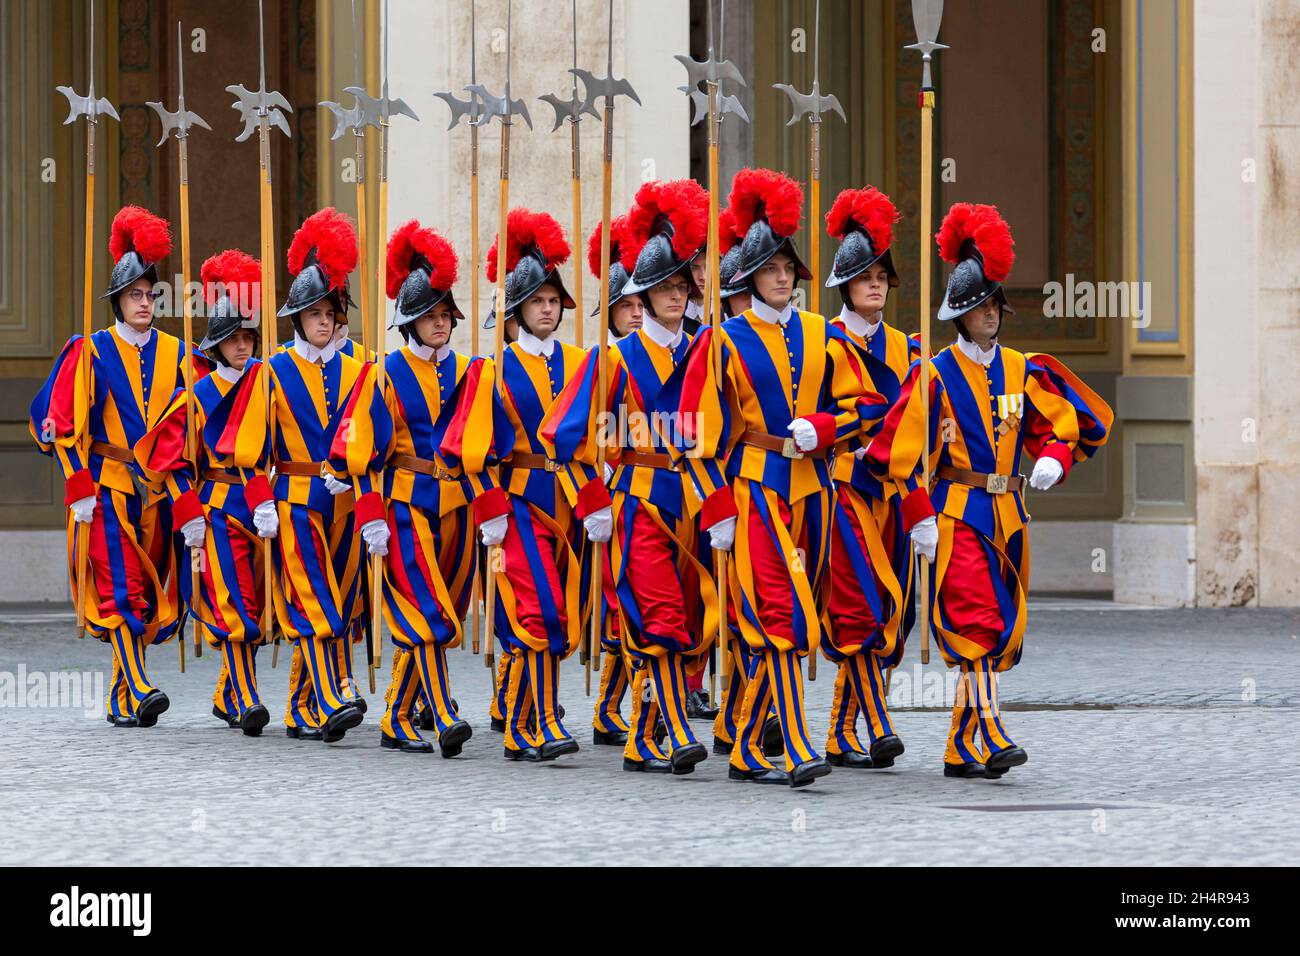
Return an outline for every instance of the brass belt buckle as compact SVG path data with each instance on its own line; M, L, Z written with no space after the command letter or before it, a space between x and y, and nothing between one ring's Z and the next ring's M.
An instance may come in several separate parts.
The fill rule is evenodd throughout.
M989 494L1002 494L1007 492L1008 488L1009 476L998 474L990 474L987 476L985 489Z
M333 476L332 472L327 470L327 462L323 461L320 463L319 477L323 480Z
M782 455L788 459L803 459L804 455L798 448L793 435L783 439Z
M555 473L559 467L557 462L548 458L546 458L544 467L546 472L551 473Z

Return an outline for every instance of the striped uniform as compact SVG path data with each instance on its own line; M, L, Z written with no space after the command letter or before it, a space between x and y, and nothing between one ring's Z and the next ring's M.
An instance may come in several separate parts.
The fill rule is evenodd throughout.
M623 645L637 684L648 678L654 689L653 702L633 688L633 734L629 736L624 756L631 760L665 759L654 742L655 710L662 714L673 750L697 742L686 719L687 661L702 668L718 624L718 604L707 542L702 553L697 518L701 504L689 476L672 462L661 428L670 430L674 408L665 410L660 404L661 391L688 353L691 339L683 333L674 349L657 343L642 328L611 345L608 355L605 397L598 396L596 348L553 405L541 430L542 443L556 463L595 465L601 424L612 416L619 426L609 429L608 459L615 469L612 478L614 532L609 547L610 575L619 612ZM571 503L577 504L588 489L575 486L566 470L561 481Z
M884 399L866 390L848 340L819 314L788 311L781 322L767 322L750 310L721 324L722 382L715 377L710 330L702 331L695 341L681 385L682 451L704 499L701 524L706 529L727 516L737 516L735 543L729 566L730 602L735 605L741 637L758 658L747 688L732 765L745 771L771 768L761 749L761 731L773 695L784 736L787 770L819 757L805 728L800 658L815 649L822 638L833 496L828 450L883 414ZM819 440L815 451L792 458L761 445L789 437L789 426L796 417L813 423Z
M885 671L897 665L904 652L904 642L914 620L913 557L910 539L898 517L898 498L894 484L878 481L857 451L867 445L864 439L838 449L834 467L835 493L831 588L828 605L831 640L822 645L827 658L838 663L826 750L834 754L865 750L856 733L858 713L864 713L871 743L894 733L888 712ZM892 402L898 395L914 354L919 354L919 341L882 321L869 339L847 328L842 314L831 321L855 347L869 387Z
M84 337L74 336L63 349L30 409L29 431L43 453L56 457L66 481L65 504L93 495L97 500L89 534L85 612L89 633L114 647L113 675L107 703L110 717L133 715L139 702L155 689L145 674L145 648L170 639L177 630L180 612L177 569L184 564L182 541L172 532L203 513L186 468L161 474L161 482L148 488L135 446L162 420L176 390L183 385L183 344L176 337L151 329L144 345L136 347L111 328L92 333L89 394L80 369ZM79 537L70 510L67 525L70 583L75 590ZM84 458L81 442L87 435L92 443Z
M462 388L457 409L443 442L444 460L471 470L470 455L485 463L489 446L502 458L501 485L508 496L509 525L500 552L501 567L493 570L496 580L495 630L504 651L515 659L506 672L506 748L515 751L571 737L557 716L558 662L578 647L589 608L588 562L583 559L584 541L579 534L580 519L608 502L608 494L592 467L574 461L553 471L544 464L544 450L538 433L547 409L577 372L586 354L576 347L551 339L551 352L533 355L514 342L503 351L500 390L496 390L496 364L484 361L475 381ZM560 485L561 478L585 492L574 508Z
M898 401L868 448L867 464L880 479L893 481L903 496L899 512L906 530L937 511L939 536L931 592L921 598L931 603L931 627L947 665L963 668L962 686L973 685L955 704L945 762L984 763L990 754L1014 746L1002 727L992 684L995 675L1019 661L1026 622L1026 599L1030 566L1026 510L1020 489L997 493L937 475L928 493L915 479L927 426L930 432L931 469L956 468L988 474L1017 475L1022 452L1057 459L1067 475L1072 464L1090 457L1107 440L1114 415L1108 405L1060 362L1047 354L1023 353L999 345L991 364L985 369L952 345L933 358L929 426L921 420L920 363L914 362Z

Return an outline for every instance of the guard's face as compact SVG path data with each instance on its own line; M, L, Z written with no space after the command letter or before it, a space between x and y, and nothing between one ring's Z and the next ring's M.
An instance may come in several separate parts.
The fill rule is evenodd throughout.
M754 274L755 287L766 304L779 311L785 308L791 298L797 276L793 259L784 253L777 253Z
M684 314L689 295L690 284L684 276L679 273L671 276L652 287L647 292L654 315L662 324L677 325Z
M749 310L752 305L752 295L747 291L742 291L732 295L727 298L726 303L730 315L740 315Z
M884 308L889 290L888 272L884 266L879 263L874 263L863 273L849 281L850 298L854 306L854 310L865 317L869 317Z
M218 349L224 360L228 365L237 370L243 370L253 354L256 344L256 336L251 330L238 329L220 343Z
M152 284L148 278L140 277L118 295L119 309L126 324L136 331L141 332L146 331L151 326L153 319L154 301L156 297Z
M978 306L971 310L962 317L971 339L984 346L997 336L1001 322L1001 308L995 297L990 297Z
M309 343L318 348L323 348L330 343L334 336L337 323L337 314L330 303L323 299L302 311L300 322L304 337Z
M554 331L558 324L562 313L561 299L559 293L550 284L544 284L522 303L520 309L525 325L537 338L544 338Z
M706 258L706 254L701 254L694 259L691 264L691 273L696 289L701 290L705 289ZM697 298L702 299L702 293Z
M504 321L503 330L503 336L506 343L512 343L518 340L519 330L519 325L517 317L512 315Z
M439 348L447 344L451 334L453 319L451 310L445 303L440 303L424 315L415 320L415 329L421 341L430 347Z
M617 335L625 336L640 329L643 324L643 311L641 302L638 297L629 297L621 300L615 304L611 313L611 324Z

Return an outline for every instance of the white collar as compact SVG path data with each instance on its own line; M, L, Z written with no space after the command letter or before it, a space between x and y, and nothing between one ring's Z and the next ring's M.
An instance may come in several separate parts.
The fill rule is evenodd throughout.
M243 369L236 369L224 363L218 363L215 370L218 375L226 381L233 384L239 382L248 366L248 362Z
M334 342L336 343L336 348L341 347L344 342L349 338L349 327L347 322L336 326Z
M154 331L152 327L143 332L138 332L122 320L116 320L115 329L118 335L124 342L137 348L142 348L148 344Z
M854 334L869 340L878 330L882 322L881 313L877 312L875 322L869 322L855 311L844 305L841 310L840 317L847 329Z
M762 301L758 296L754 296L751 306L751 311L760 319L768 323L778 323L784 326L788 321L792 313L792 307L788 302L784 310L779 312Z
M408 343L409 350L416 356L425 361L441 362L452 352L449 344L434 348L413 340Z
M703 315L703 310L702 305L693 301L688 301L685 311L684 318L697 319Z
M337 353L336 342L332 341L323 348L318 348L304 339L295 331L292 347L297 354L306 361L312 364L316 364L318 360L323 364L328 364Z
M977 364L986 368L990 366L996 357L998 349L998 344L995 339L991 348L982 352L977 344L959 335L956 341L957 346L965 356Z
M556 340L553 333L545 338L538 338L520 325L517 342L524 351L533 356L544 355L549 358L553 354Z
M648 316L648 321L643 322L642 330L648 338L656 344L669 350L674 351L685 333L680 325L675 332L671 332L652 316Z

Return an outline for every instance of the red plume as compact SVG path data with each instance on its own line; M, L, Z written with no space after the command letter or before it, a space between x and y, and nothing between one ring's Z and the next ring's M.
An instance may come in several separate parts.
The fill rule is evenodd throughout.
M636 195L634 205L628 214L628 234L637 256L652 235L655 222L661 214L666 215L673 228L672 247L677 258L684 260L693 256L708 239L708 194L694 179L680 179L666 182L650 181L641 186Z
M610 240L610 265L621 262L626 270L631 268L625 260L631 245L628 241L627 232L627 215L622 215L611 219ZM600 263L602 224L598 223L588 241L587 259L589 267L593 275L600 276Z
M798 183L786 176L773 170L747 168L738 172L734 178L728 204L735 220L737 233L743 237L758 219L765 218L777 236L789 237L798 230L802 214L803 192Z
M260 301L260 291L262 275L259 261L241 250L231 248L211 257L202 264L201 272L205 301L209 304L215 303L219 293L223 291L234 301L246 303L256 303Z
M395 299L402 285L410 274L412 257L416 254L422 255L432 266L430 281L431 287L443 291L451 289L457 279L457 256L450 242L431 228L422 227L417 220L411 219L398 228L390 238L387 249L386 270L386 290L389 298Z
M991 281L1003 282L1009 273L1014 261L1013 241L1009 227L994 205L956 203L948 211L935 237L941 258L952 265L959 261L962 243L967 239L972 239L983 259L985 276Z
M350 218L332 207L325 207L307 218L295 234L288 251L288 267L291 275L297 276L305 266L308 252L314 247L316 251L316 260L324 272L332 288L342 288L349 273L357 266L358 256L356 231Z
M135 250L147 264L158 263L170 253L172 246L169 222L139 206L129 205L121 209L113 219L110 240L110 252L114 263L128 251Z
M506 261L507 273L513 270L518 263L523 249L531 245L537 245L550 268L556 268L568 260L571 251L562 227L552 216L544 212L536 212L520 207L509 211L507 219L508 245ZM490 282L497 282L497 236L487 254L486 275Z
M734 214L729 206L719 212L719 255L724 256L739 242L743 240L745 234L737 232Z
M873 250L879 256L892 245L892 226L899 218L899 213L889 197L874 187L862 189L846 189L838 195L826 217L828 232L834 238L843 239L854 225L866 231L871 240Z

